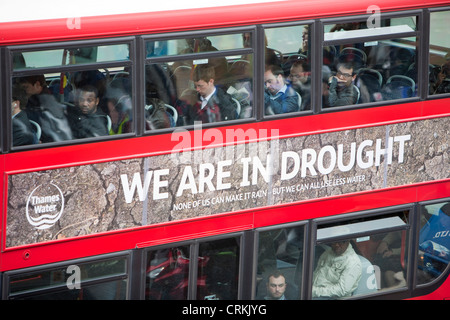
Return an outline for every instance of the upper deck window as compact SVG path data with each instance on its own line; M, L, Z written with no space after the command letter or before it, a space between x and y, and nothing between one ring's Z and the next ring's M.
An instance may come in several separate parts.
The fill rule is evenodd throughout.
M430 81L429 90L429 94L439 94L450 93L450 31L449 27L450 11L444 11L440 12L432 12L430 15L430 45L429 52L430 56L429 67L429 77Z
M129 49L128 45L122 44L117 45L99 46L62 49L58 49L31 51L15 52L13 56L13 70L41 68L90 63L97 63L129 60Z
M418 45L416 16L386 19L381 19L376 27L368 25L366 21L360 21L344 23L328 24L324 25L324 35L322 80L324 88L322 106L324 108L358 105L358 104L416 97L418 88L417 69L417 51Z
M384 19L380 20L380 25L372 27L368 27L366 22L353 22L349 23L327 24L324 29L324 41L341 40L352 40L356 38L361 38L385 36L391 37L394 34L412 32L417 31L416 21L416 17L411 17Z
M253 103L253 31L246 32L206 36L200 36L162 40L148 40L145 45L147 60L145 68L145 130L151 130L169 128L179 126L193 125L198 122L205 123L216 123L225 121L249 118L254 116Z
M188 37L180 39L159 40L149 41L146 44L146 57L158 57L185 54L193 54L201 52L211 52L227 50L240 49L247 47L251 47L251 43L245 42L245 37L241 34L228 34L224 35L220 35L204 37Z
M311 110L311 74L310 29L309 25L296 25L294 26L288 26L269 28L265 28L265 65L264 82L265 86L264 99L264 113L266 116L304 111Z
M72 45L62 48L50 49L46 48L30 50L14 49L12 56L13 77L11 82L12 128L12 147L43 143L60 142L76 139L98 137L133 132L133 118L130 45L125 43L115 44L91 46L79 46Z

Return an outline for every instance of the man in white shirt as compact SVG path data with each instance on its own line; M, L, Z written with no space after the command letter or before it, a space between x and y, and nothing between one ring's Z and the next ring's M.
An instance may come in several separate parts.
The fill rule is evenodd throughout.
M313 298L326 299L337 299L351 296L353 291L357 288L362 272L361 262L358 256L352 247L349 240L331 243L330 246L320 257L313 275L313 279L312 294Z

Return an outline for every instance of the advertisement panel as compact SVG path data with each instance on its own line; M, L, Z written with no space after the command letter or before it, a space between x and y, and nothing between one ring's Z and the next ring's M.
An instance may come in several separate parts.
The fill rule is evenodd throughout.
M242 210L360 192L450 178L450 168L448 140L450 124L449 117L294 137L277 137L277 130L262 132L248 130L232 129L222 138L218 129L199 130L194 132L205 147L192 151L190 132L179 130L172 135L173 141L178 141L177 151L170 154L92 164L34 172L8 175L6 247L11 247L149 225ZM226 147L207 147L209 141L233 142L236 137L245 137L250 142L243 144L228 143ZM255 137L264 139L256 142Z

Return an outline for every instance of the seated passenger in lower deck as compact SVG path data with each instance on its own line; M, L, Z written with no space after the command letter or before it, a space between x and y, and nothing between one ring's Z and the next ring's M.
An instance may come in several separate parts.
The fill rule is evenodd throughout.
M332 242L329 247L322 253L317 263L317 266L313 274L312 297L316 299L337 299L351 296L358 286L362 272L361 261L351 245L349 240Z
M285 293L287 284L284 276L281 272L277 271L275 271L270 274L267 280L266 288L267 290L267 294L264 299L267 300L286 300L286 298Z

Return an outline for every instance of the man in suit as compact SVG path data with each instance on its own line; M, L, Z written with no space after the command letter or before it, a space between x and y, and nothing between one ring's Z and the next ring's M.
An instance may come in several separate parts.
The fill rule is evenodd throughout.
M232 97L220 88L215 86L215 68L206 64L204 65L198 65L194 71L193 78L198 97L197 102L188 110L186 115L187 119L187 124L192 124L196 121L202 121L202 123L209 123L237 119L237 113L236 104L233 100Z

